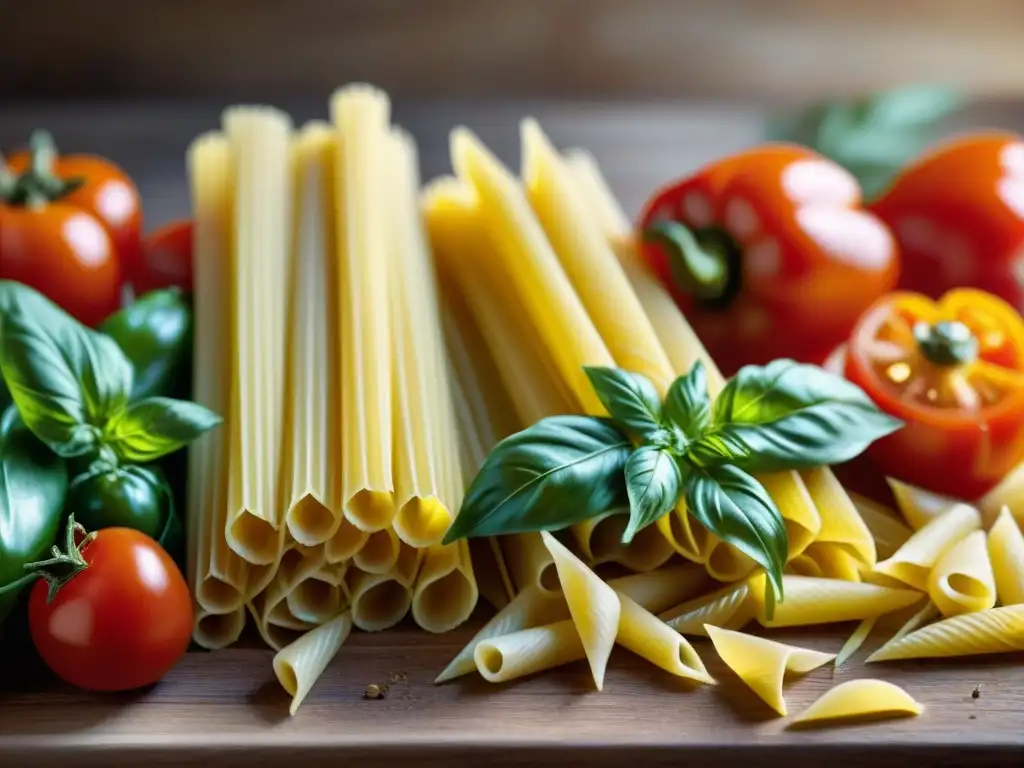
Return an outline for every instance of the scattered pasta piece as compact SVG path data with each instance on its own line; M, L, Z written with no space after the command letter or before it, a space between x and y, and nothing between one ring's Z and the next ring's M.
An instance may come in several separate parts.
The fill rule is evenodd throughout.
M835 659L835 655L779 643L768 639L707 625L705 629L720 657L756 694L781 716L788 714L782 691L783 679L786 672L805 674Z
M794 719L790 725L828 722L862 717L887 715L892 717L915 716L923 713L923 706L896 685L881 680L869 679L858 679L839 684L825 693Z
M954 499L936 494L891 478L886 478L899 508L908 524L916 531L927 525L930 521L946 512L949 508L958 502Z
M750 595L755 602L757 621L766 627L803 626L861 620L895 611L909 606L921 599L920 593L907 589L895 589L867 583L788 575L783 576L784 600L777 604L772 620L767 619L764 597L764 573L751 579Z
M289 713L293 716L303 700L347 638L352 628L351 614L345 612L334 619L308 632L278 652L273 659L273 668L278 681L292 698Z
M878 558L884 560L892 556L912 535L913 530L902 521L896 513L870 499L851 493L851 499L875 540L876 549Z
M585 658L586 652L578 629L574 621L570 619L548 625L526 629L509 634L483 640L476 645L473 654L475 666L487 681L497 683L504 682Z
M765 488L780 510L788 534L788 550L787 559L792 559L802 553L819 536L822 526L822 519L805 483L799 473L792 471L784 472L759 474L757 479Z
M711 582L705 569L696 564L681 564L610 580L608 584L617 592L635 601L647 611L657 614L699 594Z
M978 530L981 526L980 515L976 509L966 504L955 504L920 528L893 556L875 566L874 572L902 582L922 591L926 591L930 571L946 551L972 531Z
M835 667L839 667L844 663L855 653L859 650L872 631L877 621L878 617L869 617L861 622L845 643L837 655L834 664Z
M995 488L990 491L977 503L987 522L995 520L1004 507L1009 509L1011 515L1016 519L1018 526L1024 527L1024 461L1003 479Z
M713 685L715 681L709 674L699 656L687 640L622 592L618 592L621 608L616 641L643 658L674 675Z
M996 600L996 587L986 544L986 535L982 530L972 532L946 552L934 567L929 577L928 590L932 601L944 616L948 617L962 613L993 608Z
M819 467L799 473L821 517L821 526L816 542L842 546L866 566L874 567L877 557L874 539L846 491L828 467Z
M1024 536L1008 508L1004 506L988 534L987 546L999 601L1004 606L1024 603Z
M680 634L705 636L705 624L737 629L754 618L754 604L750 597L750 588L748 580L737 584L727 586L709 594L696 598L664 612L660 618Z
M888 643L869 657L866 662L873 662L920 658L936 658L1011 652L1024 650L1024 604L958 615L930 625Z

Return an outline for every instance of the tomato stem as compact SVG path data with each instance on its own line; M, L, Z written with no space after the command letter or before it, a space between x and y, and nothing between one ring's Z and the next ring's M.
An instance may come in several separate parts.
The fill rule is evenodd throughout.
M28 167L19 175L12 174L0 156L0 203L5 203L9 205L36 208L61 199L72 193L84 183L85 179L81 177L63 179L54 174L54 164L58 155L56 147L50 134L44 131L37 130L31 135L29 143L30 157Z
M945 367L959 366L973 362L978 357L978 341L969 328L960 321L942 321L931 324L922 321L915 324L913 332L921 353L932 364Z
M709 228L693 231L681 223L674 221L664 221L654 224L643 232L644 240L655 242L663 248L668 257L669 269L676 286L702 301L711 304L725 303L734 295L738 286L738 250L728 234L717 228Z
M95 537L95 533L87 533L82 525L75 522L73 512L68 517L65 545L67 551L62 551L58 545L54 545L51 559L30 563L24 566L29 576L40 576L46 580L48 585L47 603L51 602L63 586L88 567L81 552ZM78 541L80 535L82 540Z

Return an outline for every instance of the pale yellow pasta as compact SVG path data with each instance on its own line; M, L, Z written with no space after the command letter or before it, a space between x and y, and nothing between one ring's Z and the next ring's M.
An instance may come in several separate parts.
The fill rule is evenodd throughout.
M473 653L476 668L485 679L495 683L504 682L586 658L584 643L573 620L569 619L559 622L531 628L483 640L476 644Z
M834 666L838 667L845 663L850 657L860 649L874 628L878 620L878 616L874 616L865 619L859 623L856 629L847 640L837 655L834 662Z
M921 628L897 640L891 641L871 655L866 661L872 662L919 658L953 657L983 654L1012 652L1024 650L1024 605L1014 605L958 615Z
M789 574L821 578L825 577L820 564L814 557L806 552L805 552L791 559L786 565L784 572Z
M350 596L353 624L364 631L377 631L387 629L400 622L406 615L411 605L414 584L423 558L423 552L401 543L398 559L391 571L383 574L366 572L353 565L345 576Z
M706 635L705 624L737 629L754 618L754 605L750 597L750 587L747 580L737 584L729 585L709 594L692 599L662 613L660 617L672 628L684 635Z
M288 595L296 586L310 576L317 573L324 565L324 546L306 547L300 545L290 547L284 552L272 578L266 586L248 599L248 607L254 618L258 630L266 643L276 651L295 640L296 632L304 630L309 622L297 620L292 623L286 620L291 614L287 606Z
M514 534L501 537L500 542L510 577L519 591L533 585L551 594L560 590L558 575L552 555L544 543L539 533Z
M925 708L895 684L875 679L857 679L842 683L826 692L796 717L791 724L796 725L851 719L860 717L886 715L896 717L920 715Z
M874 567L877 557L874 539L850 498L833 473L826 466L800 472L801 476L821 518L821 526L816 541L840 546L846 549L867 567Z
M300 634L319 625L324 621L311 622L298 618L292 614L287 599L277 603L274 607L268 614L267 621L270 625L274 625L279 628L293 631ZM288 643L280 643L281 647ZM336 615L337 611L332 616Z
M946 551L969 533L979 529L981 525L980 515L976 509L966 504L956 504L918 529L896 553L886 560L878 563L873 570L877 573L902 582L922 591L927 589L928 576L932 568Z
M851 581L860 581L862 564L848 549L841 545L822 542L816 542L807 548L802 556L804 563L808 560L814 563L817 567L817 573L808 575L819 575L823 577Z
M350 560L354 555L362 549L370 537L370 533L356 526L346 518L342 518L337 529L332 537L325 543L326 557L329 562L338 563Z
M340 458L339 363L333 337L337 322L334 264L335 241L331 174L337 147L328 124L314 123L303 128L297 148L298 202L289 306L283 442L281 452L283 489L288 533L301 544L314 545L331 539L338 529L342 515L337 468Z
M709 546L706 556L705 566L710 576L720 582L731 583L742 579L749 575L757 568L757 564L748 556L730 545L722 542L715 536L709 533Z
M892 638L887 642L894 642L899 640L903 637L930 623L940 616L939 610L930 600L926 600L924 605L917 611L907 618L905 622L900 626Z
M208 650L217 650L228 647L237 641L241 635L246 623L246 612L244 607L240 606L233 610L221 613L210 612L201 608L195 612L192 639L201 647Z
M928 581L928 592L932 601L945 617L967 612L983 610L994 607L996 600L996 586L986 544L986 535L982 530L972 532L947 550L932 569Z
M1004 606L1024 603L1024 537L1017 523L1005 506L999 514L988 534L987 545L999 602Z
M228 547L225 536L227 512L228 457L231 411L229 396L231 377L229 348L230 340L233 173L228 143L222 133L199 136L188 149L188 166L193 209L195 262L193 299L195 335L193 350L193 399L224 418L222 426L199 437L188 449L188 570L190 588L201 609L198 613L210 618L196 621L196 641L205 647L231 637L233 628L244 624L243 600L250 565ZM241 620L232 624L229 617L241 615Z
M280 684L292 698L289 714L294 715L300 705L324 670L340 649L350 633L352 626L352 620L350 614L346 612L310 631L288 646L280 650L273 659L274 672Z
M798 556L818 537L822 527L822 520L816 505L799 473L790 471L786 472L760 474L757 479L766 489L780 511L787 531L788 539L788 560Z
M918 601L921 596L917 591L894 589L867 583L790 575L783 575L784 599L776 605L774 615L770 620L766 614L764 573L750 579L751 598L755 601L757 621L766 627L803 626L861 620L902 609Z
M605 238L611 241L629 236L632 231L632 224L608 185L595 158L587 151L575 148L565 151L565 163L592 216Z
M689 513L683 500L671 511L657 520L655 526L662 535L681 556L696 563L706 563L708 554L713 542L710 533Z
M650 526L639 531L628 545L622 543L623 534L628 524L629 514L628 510L615 509L594 517L582 523L573 526L571 530L584 560L592 566L612 562L618 563L638 572L650 571L658 568L670 559L674 552L672 546L655 527Z
M621 608L616 642L671 674L706 684L715 683L697 653L686 639L622 592L616 592L620 600Z
M291 543L286 548L279 561L275 576L285 587L285 591L289 590L299 581L321 570L325 564L325 547L321 545L315 546L307 546Z
M231 145L235 189L231 288L229 302L232 310L231 341L226 351L231 360L230 453L226 532L227 544L240 556L256 565L272 565L280 555L285 533L284 511L278 497L279 479L278 459L282 443L284 368L284 341L287 289L287 266L291 253L294 166L290 140L291 124L287 115L267 107L234 107L224 112L223 123Z
M913 532L908 526L886 507L872 500L851 492L850 497L862 519L866 524L874 539L878 558L882 560L889 558L909 539Z
M356 526L371 532L389 527L395 515L393 472L392 388L393 382L390 314L383 309L388 306L388 249L392 205L386 156L390 103L383 93L367 86L350 86L335 92L331 99L331 113L341 147L335 172L338 237L339 338L341 350L343 447L341 470L342 498L346 517Z
M288 593L284 604L295 619L309 624L318 625L328 621L348 606L348 598L341 582L329 577L320 570L297 582ZM272 613L271 620L275 618Z
M633 574L608 581L609 585L619 593L627 596L648 611L657 614L694 597L702 592L710 582L705 570L695 564L673 565L642 573Z
M721 628L708 624L705 629L720 657L759 697L780 715L786 716L787 709L782 690L783 680L786 673L805 674L835 659L835 655L784 644L769 639Z
M440 633L452 630L469 618L475 608L479 594L472 566L467 541L463 540L447 545L436 545L427 549L415 586L412 599L412 615L418 626L429 632Z
M902 515L913 530L919 530L936 517L942 514L955 504L957 500L936 494L891 478L886 478Z
M553 595L533 585L525 588L504 608L495 615L472 639L467 645L449 664L435 680L435 683L442 683L464 675L476 669L474 654L477 645L483 641L514 634L522 630L544 625L549 625L569 619L569 609L563 596L559 593ZM575 627L572 634L578 638ZM580 650L582 655L582 644Z
M497 610L504 608L516 594L511 584L497 537L479 537L470 539L468 543L472 568L476 579L479 595Z
M370 534L363 545L352 557L353 564L363 571L374 574L381 574L389 572L397 563L402 547L402 543L393 529L389 527L374 532Z
M597 689L602 690L605 671L617 631L621 607L616 592L598 577L550 533L542 532L544 543L553 557L566 602L584 648Z
M986 494L977 504L985 517L986 521L994 521L999 515L1004 507L1008 508L1010 512L1020 527L1024 528L1024 462L1013 470L993 489Z

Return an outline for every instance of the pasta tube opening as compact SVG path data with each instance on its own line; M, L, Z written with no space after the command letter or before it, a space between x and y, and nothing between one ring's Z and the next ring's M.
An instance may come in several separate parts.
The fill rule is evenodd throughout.
M338 529L326 543L325 550L327 561L331 563L340 563L351 559L366 543L370 534L352 524L347 518L343 518L340 522Z
M399 539L392 529L383 529L369 535L361 549L354 554L353 559L356 566L369 573L386 573L395 566L399 556L400 548Z
M203 608L214 613L233 611L242 606L244 597L242 593L235 585L221 579L212 574L208 574L200 582L196 589L197 600Z
M238 640L244 628L245 622L245 612L242 607L225 613L219 613L199 611L196 616L193 638L199 646L208 650L217 650L231 645Z
M310 546L318 544L328 540L334 535L340 525L340 518L312 495L306 494L288 511L287 522L289 531L298 542Z
M393 495L389 492L375 491L364 489L355 493L348 503L346 511L351 522L355 525L367 531L379 531L391 523L396 513Z
M295 585L286 598L286 602L289 612L298 620L318 625L337 615L344 607L345 598L341 587L323 579L318 575L314 574Z

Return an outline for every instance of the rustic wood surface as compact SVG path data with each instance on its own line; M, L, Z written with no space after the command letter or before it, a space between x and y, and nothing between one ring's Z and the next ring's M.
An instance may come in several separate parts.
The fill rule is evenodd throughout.
M29 662L14 639L0 647L0 765L153 766L287 764L306 766L388 765L412 761L418 766L622 765L631 760L644 765L794 766L898 766L911 759L922 765L1020 765L1024 746L1024 657L862 666L864 652L838 670L823 668L786 686L789 711L796 713L838 681L876 675L903 686L927 708L920 718L816 731L790 731L721 664L706 642L696 646L721 685L692 689L624 651L614 653L603 693L593 692L585 664L576 664L508 685L492 686L474 677L436 688L430 681L473 633L471 626L439 638L408 628L376 635L354 634L293 719L287 716L288 700L273 678L270 651L249 648L188 655L158 687L136 694L103 696L71 691ZM647 106L524 104L397 104L396 115L420 140L426 177L447 170L446 131L457 122L469 124L508 161L517 161L516 123L524 113L536 114L561 146L584 146L594 151L628 208L633 212L653 186L713 156L756 141L763 116L758 108L740 105ZM150 223L157 224L188 212L183 153L192 136L216 126L219 107L190 102L126 105L7 106L0 127L0 147L14 146L32 127L49 126L68 150L103 152L121 161L140 182ZM774 635L809 646L837 652L852 626L834 630ZM974 109L960 124L1024 126L1018 109ZM381 702L362 699L365 685L385 682L393 673L407 676ZM297 120L325 114L325 106L290 105Z

